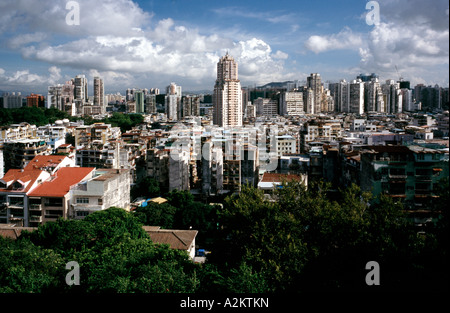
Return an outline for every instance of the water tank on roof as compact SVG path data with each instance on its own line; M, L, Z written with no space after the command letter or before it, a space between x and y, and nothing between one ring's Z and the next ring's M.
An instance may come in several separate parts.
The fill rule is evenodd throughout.
M56 120L55 123L57 125L63 125L63 121L61 120Z

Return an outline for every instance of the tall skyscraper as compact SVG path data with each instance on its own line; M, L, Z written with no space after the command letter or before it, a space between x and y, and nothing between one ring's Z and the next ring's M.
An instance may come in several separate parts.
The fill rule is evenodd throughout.
M83 75L77 75L74 79L74 96L75 100L78 100L84 103L88 101L88 85L87 78Z
M242 93L240 81L238 78L238 65L233 58L228 53L220 59L217 65L217 77L214 88L213 101L214 112L213 115L213 123L219 126L242 126L243 122L243 116Z
M104 88L103 79L102 79L99 77L94 77L93 87L94 89L94 105L98 105L102 107L105 105L104 100Z
M313 93L313 102L314 112L309 112L315 114L322 112L322 87L321 78L320 74L316 73L311 73L311 75L307 77L307 87L311 88Z
M363 114L364 112L364 82L361 81L361 79L356 79L358 80L353 80L350 84L350 89L349 96L350 94L349 105L349 112L352 113Z
M176 84L172 82L169 86L166 87L165 106L165 111L168 119L172 120L176 120L180 119L182 115L181 112L181 104L182 90L181 86L177 86Z
M76 114L84 114L84 105L89 102L88 101L88 85L87 78L83 75L77 75L74 79L74 96L75 108Z
M145 111L145 96L143 91L141 90L136 90L134 93L134 98L136 109L136 113L144 113Z
M364 91L365 112L385 112L385 107L382 90L381 86L377 78L373 78L369 81L365 82Z

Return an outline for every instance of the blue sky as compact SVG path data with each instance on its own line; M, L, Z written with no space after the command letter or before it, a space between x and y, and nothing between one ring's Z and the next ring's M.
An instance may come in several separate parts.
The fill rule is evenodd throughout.
M381 80L396 79L400 75L414 84L421 83L449 87L449 19L448 2L443 0L422 1L416 0L379 0L380 24L368 26L365 16L374 9L366 9L366 0L328 1L290 1L286 0L268 1L166 0L162 1L100 0L78 0L80 25L68 25L65 18L72 10L66 8L67 0L2 0L0 7L2 14L0 21L0 90L45 93L48 85L62 83L78 74L85 74L91 82L94 76L104 77L106 92L125 92L127 87L150 88L156 87L162 89L173 81L182 86L184 90L213 90L217 61L227 50L238 62L240 79L243 86L261 85L273 81L297 80L304 81L310 73L320 73L324 81L352 80L360 73L377 73Z

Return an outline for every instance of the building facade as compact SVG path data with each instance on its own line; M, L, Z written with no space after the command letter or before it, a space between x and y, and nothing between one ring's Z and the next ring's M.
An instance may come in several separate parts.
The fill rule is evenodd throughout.
M213 124L220 126L242 126L243 122L243 116L242 93L240 81L238 78L238 65L233 58L228 53L220 59L217 65L217 77L214 88L213 103L214 110L213 117Z

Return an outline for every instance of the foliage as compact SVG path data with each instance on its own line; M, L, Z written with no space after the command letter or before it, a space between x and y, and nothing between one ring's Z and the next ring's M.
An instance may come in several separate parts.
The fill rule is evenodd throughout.
M307 188L300 183L290 182L273 191L272 196L276 201L266 200L262 191L244 186L241 193L226 199L224 209L221 213L221 220L225 227L220 235L223 239L212 261L218 264L220 272L229 267L237 268L244 263L257 273L264 273L268 283L267 290L279 291L334 290L359 290L366 287L364 266L369 261L375 260L380 263L385 274L383 289L394 290L398 288L413 288L424 281L414 281L418 276L425 277L424 262L418 257L423 255L425 245L424 241L412 224L405 219L401 203L394 202L392 198L383 195L374 199L371 194L363 192L355 185L341 191L341 198L336 201L330 200L328 196L329 184L320 183L311 183Z
M139 114L126 114L122 113L114 112L111 117L104 119L103 122L110 124L114 127L120 127L122 132L125 132L135 126L143 122L145 120L144 119L143 115Z
M199 243L204 244L211 241L210 239L216 234L218 219L217 210L215 206L210 205L195 201L193 196L189 191L173 190L167 194L168 203L159 204L148 202L147 207L140 207L135 210L136 216L146 225L159 226L163 228L182 229L194 229L199 231L198 236Z
M84 220L59 220L55 222L48 222L33 232L24 234L15 242L0 242L0 253L2 257L4 270L0 280L3 292L44 292L54 290L61 292L180 292L194 292L199 282L196 276L197 266L188 259L187 253L171 249L166 245L155 245L144 231L138 217L122 209L114 207L88 215ZM65 284L65 264L70 261L77 261L80 266L80 286L69 286Z
M41 126L54 123L56 120L60 119L71 118L68 113L53 108L51 109L35 107L20 107L22 108L6 109L0 108L0 125L18 124L25 121L28 123L36 125Z
M135 214L138 219L145 225L152 226L159 226L164 229L174 229L174 220L177 209L168 203L164 203L160 204L149 201L146 207L139 207L135 210Z
M436 290L448 287L448 236L448 211L442 209L448 201L448 180L442 182L442 188L434 202L439 216L435 224L430 224L425 233L419 232L406 217L402 204L385 195L374 197L354 185L340 191L339 198L329 198L329 185L321 182L311 183L308 187L296 182L285 183L273 191L269 200L261 190L244 185L240 194L227 197L223 209L195 201L190 192L174 190L167 195L168 203L161 204L152 203L131 213L118 208L112 208L92 214L82 220L61 220L46 223L31 233L23 232L21 237L15 241L0 239L0 292L114 292L294 292L317 290L363 290L369 287L365 284L366 262L376 261L380 264L382 284L376 290L414 290L421 288ZM198 265L191 262L185 252L174 250L165 245L154 244L142 228L143 224L184 229L191 227L200 231L197 239L208 236L211 253L206 264ZM63 278L67 272L63 266L71 260L80 263L81 286L67 286Z
M160 196L161 193L158 181L153 178L151 178L147 176L141 179L137 182L135 186L133 186L130 192L132 197L130 198L135 199L139 197L143 197L147 199Z
M57 120L64 119L68 119L75 122L78 118L70 116L67 112L61 111L55 108L25 107L9 109L0 108L0 126L4 126L12 124L18 124L25 121L30 124L38 126L44 126L42 125L52 124ZM84 124L89 125L98 122L108 123L115 127L120 127L122 132L129 130L133 127L143 122L145 118L140 114L126 114L114 112L111 117L100 120L95 120L90 116L83 116Z
M64 269L64 263L62 257L50 249L44 249L34 245L29 240L24 240L14 241L0 237L0 293L10 293L14 292L21 293L27 293L50 292L55 291L62 276L62 269Z

